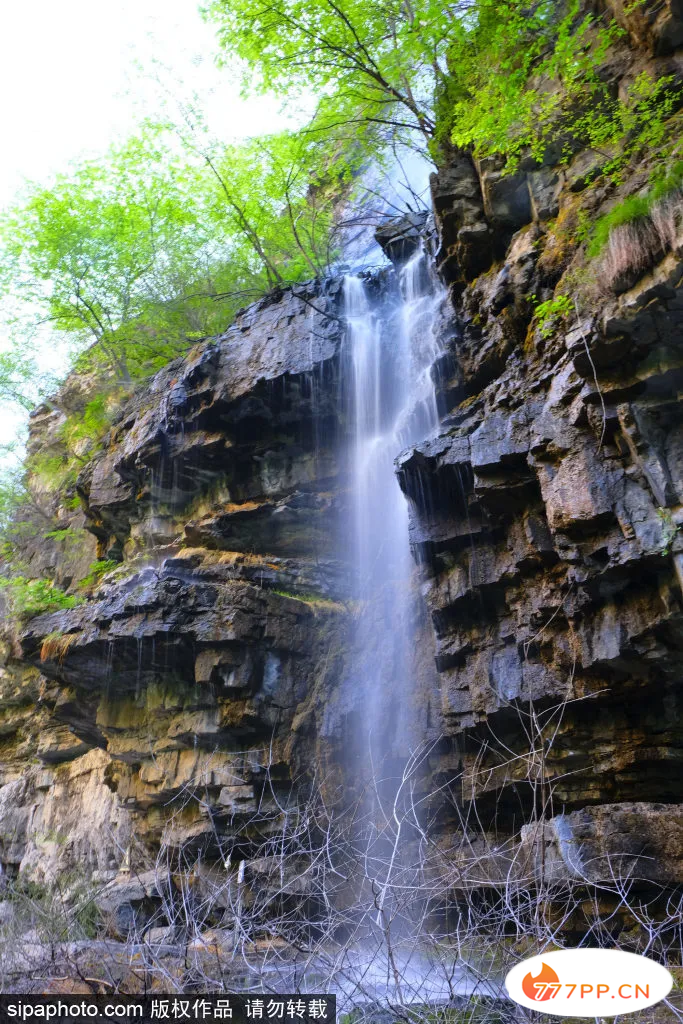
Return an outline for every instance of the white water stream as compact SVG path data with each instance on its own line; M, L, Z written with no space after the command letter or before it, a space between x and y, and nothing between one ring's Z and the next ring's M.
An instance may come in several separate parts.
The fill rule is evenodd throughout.
M347 546L357 582L357 609L352 672L363 693L364 725L370 756L405 755L412 745L410 712L415 636L413 565L409 544L407 503L396 478L394 461L404 448L428 437L438 426L437 403L431 369L440 352L434 324L442 296L441 288L430 276L426 256L420 248L399 272L399 298L395 306L373 298L373 280L351 275L344 280L344 307L347 324L347 371L351 383L350 408L352 447L350 467L351 521Z

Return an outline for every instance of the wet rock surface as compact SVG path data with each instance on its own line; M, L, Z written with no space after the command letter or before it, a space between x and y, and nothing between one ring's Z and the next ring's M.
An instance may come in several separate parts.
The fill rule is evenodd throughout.
M303 855L284 879L276 857L263 855L263 846L285 826L289 804L317 772L318 785L334 802L343 788L366 784L365 760L354 759L346 780L339 774L363 722L363 689L348 674L348 635L358 611L351 599L355 587L349 563L340 558L351 497L345 453L349 427L340 279L275 294L246 310L224 336L203 343L138 389L123 406L101 448L77 480L80 512L107 570L74 607L31 618L7 648L0 681L3 721L0 736L5 755L0 791L0 857L5 871L48 887L66 876L88 884L101 926L115 942L142 941L189 940L185 896L176 874L190 861L204 900L203 930L219 930L224 945L240 906L255 893L302 904L313 898ZM429 696L420 687L433 673L431 650L420 650L411 718L417 730L429 719ZM391 323L396 305L396 277L388 267L369 276L368 287ZM37 451L59 444L55 416L39 414L32 423L32 444ZM373 657L384 658L384 637L378 629ZM428 624L423 615L422 634L429 641Z
M336 557L333 542L346 498L337 455L343 397L339 380L342 338L336 281L277 293L245 310L224 336L198 346L186 359L170 365L125 403L104 444L78 481L82 520L97 543L97 554L114 568L77 607L32 618L21 634L21 660L15 643L6 647L1 675L3 772L0 790L0 856L5 870L45 885L74 874L98 888L97 908L112 937L141 935L145 922L165 927L164 893L154 890L158 850L198 850L208 863L230 856L230 834L258 816L258 841L263 841L264 818L278 822L278 798L309 765L327 695L338 685L348 617L349 571ZM35 451L57 445L60 412L33 417L31 443ZM329 739L320 763L333 759L333 739ZM236 865L250 853L247 847L236 854Z
M599 176L610 154L584 149L564 162L526 160L510 174L501 160L453 152L432 180L436 266L450 288L451 306L440 311L441 354L433 369L443 418L439 434L399 456L396 469L411 510L411 537L425 603L419 620L413 706L405 709L427 750L430 836L440 850L465 834L469 851L460 886L483 888L539 877L599 884L623 872L644 893L681 884L683 601L683 254L679 220L669 249L598 295L576 276L578 212L595 217L615 199ZM2 652L0 679L0 860L5 871L48 883L76 868L99 884L99 909L115 942L146 934L146 944L173 947L182 937L163 910L177 882L156 860L160 848L202 854L197 891L226 893L201 949L232 942L234 884L304 900L309 894L304 862L283 879L275 862L258 854L259 843L280 820L293 781L317 771L334 790L364 713L361 690L343 684L354 609L349 566L339 558L339 533L351 500L342 442L347 433L341 279L276 292L243 312L225 335L199 345L133 393L76 485L82 507L64 520L87 528L86 544L66 561L52 542L28 543L27 556L67 588L97 555L118 564L78 607L33 618ZM661 3L654 18L610 2L634 40L656 58L680 48L678 7ZM410 216L383 226L377 237L393 260L404 263L423 237L424 217ZM30 445L33 451L53 451L65 413L58 405L33 414ZM541 326L534 310L562 281L571 302L549 325ZM372 276L371 287L390 304L395 281L389 269ZM88 386L69 380L60 398L65 409L83 402ZM641 171L619 193L643 186ZM387 695L387 717L400 717ZM384 655L380 635L371 657Z
M396 466L411 507L411 540L424 574L423 590L433 628L446 742L432 760L435 783L458 776L457 813L444 812L440 827L447 833L471 821L473 839L492 882L552 869L553 877L603 883L622 875L651 893L681 883L676 840L682 790L683 496L683 407L679 399L683 377L683 254L678 217L668 245L624 282L615 278L594 283L600 269L572 235L579 207L596 215L636 187L638 176L618 194L600 178L601 159L587 150L556 166L528 165L508 176L499 159L476 164L460 154L432 179L441 272L449 283L460 325L452 346L465 400L451 403L439 435L401 455ZM620 13L640 46L679 48L680 11L663 4L655 16ZM534 304L551 296L559 279L570 304L546 326L534 318ZM519 837L520 820L545 819Z

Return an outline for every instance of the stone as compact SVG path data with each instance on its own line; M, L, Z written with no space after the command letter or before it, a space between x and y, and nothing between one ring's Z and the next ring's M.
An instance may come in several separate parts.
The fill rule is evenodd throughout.
M472 433L470 438L472 466L480 471L507 462L514 462L525 457L529 449L529 435L525 409L522 409L511 415L503 412L494 413Z
M169 945L176 943L178 936L178 929L174 926L155 926L147 929L143 937L143 941L147 944L152 946Z
M573 192L582 192L594 178L601 173L603 168L616 154L615 147L606 146L601 150L586 149L580 151L573 159L565 172L565 180L568 188Z
M221 808L225 808L232 814L252 814L256 812L257 808L255 800L254 787L246 784L241 786L225 786L221 788L218 797L218 803Z
M389 219L381 224L375 231L375 238L385 253L394 263L399 264L406 262L417 250L422 243L422 234L428 215L426 210L415 213L409 213L402 217Z
M539 481L551 530L571 531L580 530L612 516L615 499L614 483L611 474L607 476L599 471L595 452L587 449L570 453L558 466L542 465L538 467Z
M629 447L632 458L640 467L647 479L658 506L662 507L677 504L677 498L669 470L661 451L664 435L647 414L647 410L625 403L618 407L617 411L623 435Z
M532 209L530 193L526 173L520 172L510 174L500 170L483 170L481 178L484 212L487 218L495 227L514 230L528 223L532 218ZM540 193L541 188L539 179L538 188Z
M683 293L683 259L674 253L670 254L648 273L639 279L635 285L621 296L619 307L622 316L629 317L634 316L656 299L673 299L679 290Z
M187 946L188 951L203 953L212 953L216 954L225 953L232 950L235 944L235 934L232 930L217 928L213 928L203 932L191 940Z
M683 805L632 803L621 804L606 804L599 807L590 807L554 818L552 824L563 860L570 874L608 884L616 878L626 880L636 878L656 881L683 881Z
M436 257L441 271L447 281L457 282L475 275L490 266L493 256L493 235L484 213L484 204L479 177L469 154L459 152L442 168L430 177L430 184L433 207L437 215L437 228L439 235L439 250Z
M61 726L44 733L41 737L38 747L38 755L45 763L57 763L74 759L86 753L90 748L90 744L76 735L68 726Z
M125 507L130 501L132 497L132 484L124 481L118 475L117 468L116 455L114 453L97 461L90 481L89 498L89 507L100 511L106 507Z
M557 170L553 168L545 167L528 174L527 179L531 205L531 213L535 221L547 221L557 216L559 211L559 197L564 184L563 178Z

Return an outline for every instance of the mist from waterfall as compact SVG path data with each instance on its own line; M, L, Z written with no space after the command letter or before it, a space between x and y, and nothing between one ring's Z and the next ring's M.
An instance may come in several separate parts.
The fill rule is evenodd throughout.
M431 370L440 353L434 323L442 297L441 287L430 277L428 260L421 247L398 272L398 297L394 303L377 294L377 278L347 275L344 281L344 309L347 326L345 367L349 382L350 454L350 511L346 544L356 582L351 681L356 693L361 689L363 714L359 751L373 759L375 771L386 757L404 758L413 746L416 717L412 705L415 645L415 605L414 568L409 543L407 502L397 482L394 461L403 449L429 436L438 426L436 395Z

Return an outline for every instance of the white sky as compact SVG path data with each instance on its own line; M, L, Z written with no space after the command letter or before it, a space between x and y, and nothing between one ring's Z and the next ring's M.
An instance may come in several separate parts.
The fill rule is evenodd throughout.
M240 98L238 69L217 69L213 60L216 49L214 28L201 19L196 0L26 0L0 6L0 139L0 207L10 204L25 178L47 182L56 171L66 170L71 162L104 152L111 144L132 134L140 117L160 112L158 87L136 70L136 63L152 70L157 60L170 70L165 80L178 82L178 94L185 97L194 89L202 96L209 125L218 137L227 139L277 130L284 123L278 102L271 98ZM0 444L12 439L23 418L0 408ZM43 367L54 371L64 366L63 359L49 343L42 346Z
M0 83L3 153L0 163L0 206L9 202L24 177L43 179L82 155L101 152L113 142L133 132L139 114L151 113L157 107L155 86L134 72L135 60L149 68L156 59L169 67L178 81L207 95L212 88L216 91L206 105L213 130L223 137L260 133L278 128L278 103L268 98L241 100L237 73L215 67L213 57L216 47L213 27L203 22L195 0L51 0L4 4L0 16Z

